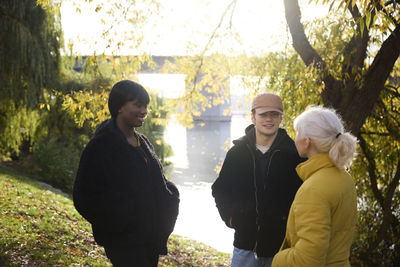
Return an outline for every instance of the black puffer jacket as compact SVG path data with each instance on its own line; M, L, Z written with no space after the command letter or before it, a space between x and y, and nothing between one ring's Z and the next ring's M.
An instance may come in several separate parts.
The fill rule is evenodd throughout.
M284 238L288 213L295 194L302 183L294 168L303 161L298 154L293 141L287 134L284 129L279 129L277 136L267 153L263 154L255 147L255 129L253 124L246 129L246 135L237 140L233 141L234 146L228 151L219 176L212 186L212 192L222 219L230 227L230 219L235 230L234 246L241 249L255 251L259 257L272 257L279 249Z
M82 154L74 186L73 195L74 204L79 213L92 224L94 238L99 245L106 246L151 246L160 254L167 254L166 242L174 227L178 213L179 193L174 184L166 180L163 174L162 165L155 154L152 146L144 135L138 134L141 143L141 147L134 147L129 144L122 132L118 128L114 119L109 119L101 124L93 139L88 143Z

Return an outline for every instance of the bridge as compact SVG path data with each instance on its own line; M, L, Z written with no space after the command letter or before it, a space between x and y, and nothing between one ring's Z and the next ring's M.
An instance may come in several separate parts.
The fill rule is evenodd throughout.
M154 89L161 97L175 98L183 94L185 90L185 74L167 73L162 72L162 68L167 60L172 63L175 62L175 57L167 56L152 56L151 58L154 63L152 68L147 62L142 65L139 73L135 75L139 83L141 83L144 87ZM194 120L199 121L231 121L231 114L226 114L226 110L231 109L233 114L242 114L247 113L235 103L243 103L243 97L236 94L230 94L228 103L220 104L207 109L198 116L194 117ZM84 63L88 56L83 56L79 58L76 57L73 69L78 72L82 72ZM230 87L233 84L238 84L238 79L231 77ZM211 95L203 90L204 95L211 98ZM236 79L236 83L232 83L232 79ZM233 88L228 88L231 93ZM118 58L121 56L114 56L114 58Z

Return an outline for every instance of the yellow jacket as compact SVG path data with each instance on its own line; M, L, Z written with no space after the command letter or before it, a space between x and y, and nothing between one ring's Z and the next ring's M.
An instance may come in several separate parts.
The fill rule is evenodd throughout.
M318 154L298 165L296 169L300 177L304 181L297 193L291 207L287 224L287 229L285 239L280 250L275 256L272 263L272 267L302 267L326 266L335 267L350 266L349 260L350 248L355 234L357 218L357 199L355 186L351 176L347 172L338 170L330 160L328 154Z

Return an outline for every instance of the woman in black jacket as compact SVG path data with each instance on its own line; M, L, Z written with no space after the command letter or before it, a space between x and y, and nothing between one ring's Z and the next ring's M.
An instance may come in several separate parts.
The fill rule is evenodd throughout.
M155 154L152 146L145 136L135 131L135 127L141 127L147 114L147 106L149 102L149 96L145 89L139 84L128 80L123 80L114 85L109 96L108 105L112 118L105 121L100 124L94 136L87 145L82 154L74 186L73 197L75 207L82 216L92 224L93 234L96 242L105 248L106 254L114 266L157 266L159 254L167 254L167 240L173 230L178 213L179 193L175 185L165 179L161 163Z

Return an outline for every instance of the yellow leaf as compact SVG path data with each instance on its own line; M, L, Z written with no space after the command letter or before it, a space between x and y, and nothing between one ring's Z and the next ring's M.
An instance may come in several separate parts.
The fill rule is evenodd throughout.
M386 10L387 10L385 5L384 0L380 0L381 6Z

